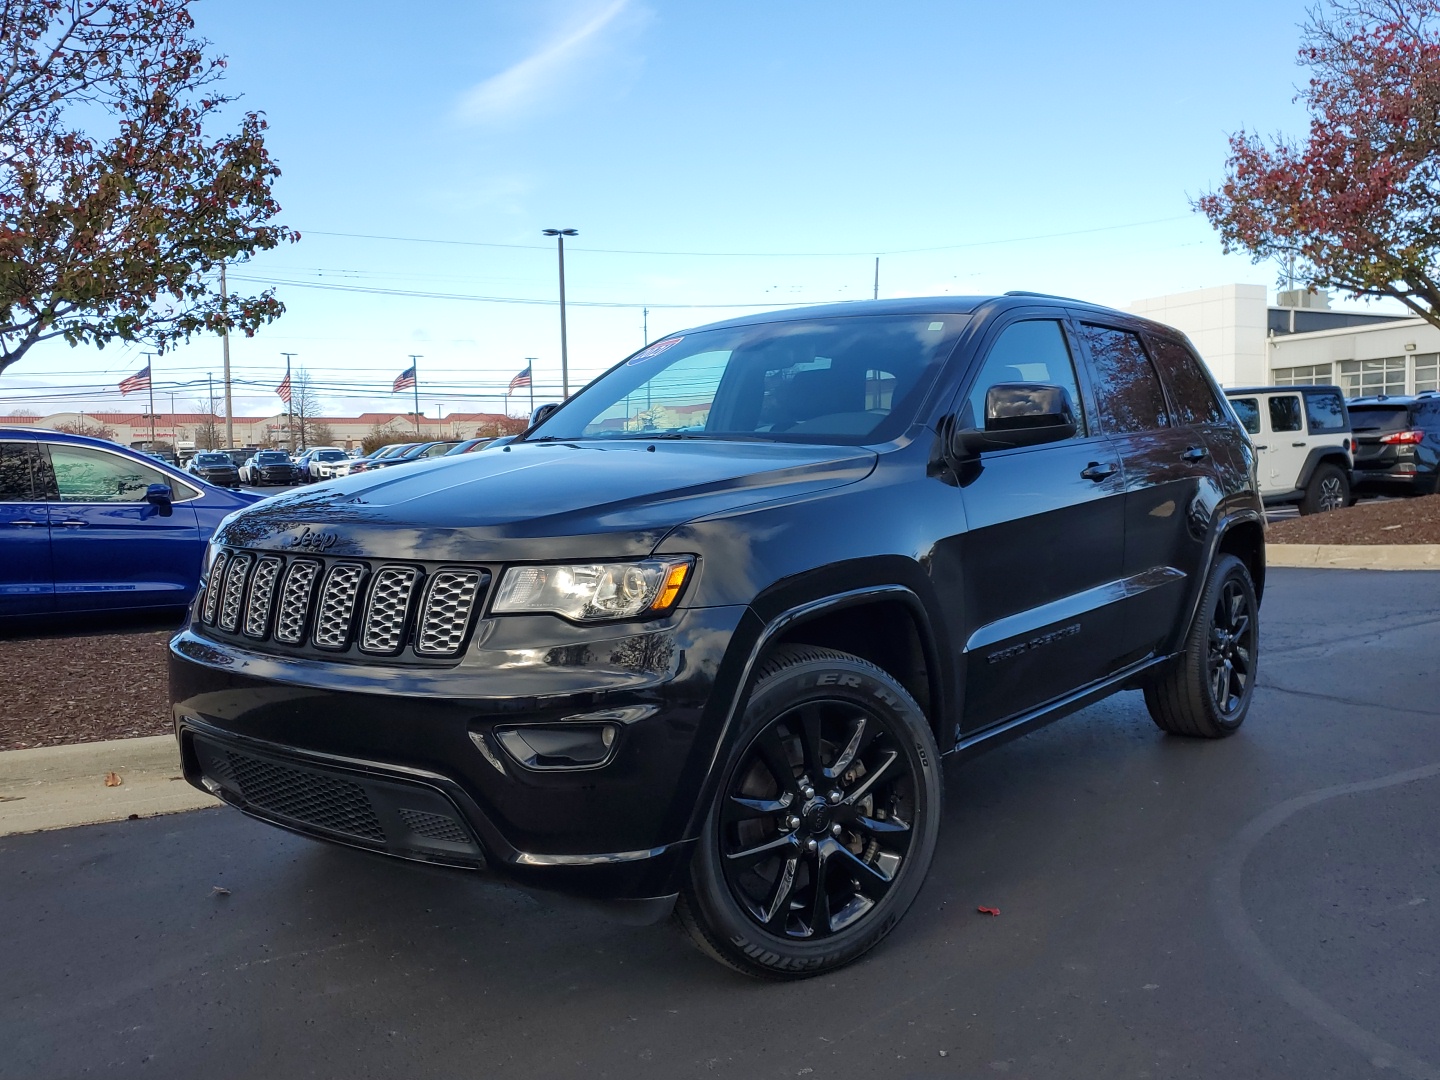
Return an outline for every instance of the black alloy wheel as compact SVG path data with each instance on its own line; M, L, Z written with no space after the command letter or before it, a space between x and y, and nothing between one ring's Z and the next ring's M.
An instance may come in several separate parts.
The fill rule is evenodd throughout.
M747 712L739 750L730 760L678 909L682 922L705 952L746 973L771 978L805 977L847 964L876 944L896 924L918 890L934 853L940 798L939 758L926 718L906 691L885 672L849 654L805 647L785 647L766 664Z
M1298 508L1302 515L1334 511L1345 508L1350 503L1350 485L1345 472L1338 465L1323 462L1316 468Z
M1221 555L1212 566L1201 601L1181 652L1160 670L1144 688L1144 698L1152 719L1160 729L1173 734L1217 738L1231 735L1243 724L1253 695L1257 675L1259 635L1258 603L1250 575L1244 563L1233 555Z

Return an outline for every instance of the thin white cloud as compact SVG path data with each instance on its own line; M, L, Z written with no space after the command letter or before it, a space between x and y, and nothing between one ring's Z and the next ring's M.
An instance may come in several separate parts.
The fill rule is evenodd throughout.
M477 84L462 95L455 110L456 116L463 121L481 123L506 120L530 111L574 83L582 71L587 54L594 52L604 34L630 6L632 0L614 0L578 26L568 27L534 53L504 71Z

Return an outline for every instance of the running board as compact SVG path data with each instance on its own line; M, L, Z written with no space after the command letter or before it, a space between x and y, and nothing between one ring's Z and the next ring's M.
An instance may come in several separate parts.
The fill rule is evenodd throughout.
M1147 670L1165 662L1170 657L1152 656L1128 666L1111 676L1051 702L1039 708L962 737L948 753L968 758L1045 726L1110 695L1136 679Z

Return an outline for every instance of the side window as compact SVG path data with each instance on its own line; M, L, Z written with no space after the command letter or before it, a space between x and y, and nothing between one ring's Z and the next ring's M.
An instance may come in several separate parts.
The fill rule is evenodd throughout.
M1246 432L1252 435L1259 434L1261 429L1258 399L1254 398L1230 398L1230 404L1239 418Z
M1277 395L1270 397L1268 404L1271 430L1275 432L1303 432L1303 425L1299 395Z
M172 485L170 479L163 474L129 458L85 447L53 443L48 446L59 500L63 502L139 502L144 500L148 486L152 484Z
M1199 360L1192 351L1180 343L1164 339L1152 338L1150 342L1157 363L1171 392L1178 420L1182 424L1222 423L1226 418L1210 381L1206 377Z
M1088 343L1093 364L1096 394L1102 419L1111 433L1122 434L1146 431L1170 426L1164 393L1158 376L1137 334L1112 328L1083 324L1080 331Z
M1020 321L1004 329L987 354L963 407L960 422L962 427L980 428L984 425L986 391L996 384L1023 382L1061 386L1069 392L1076 415L1078 436L1086 435L1084 415L1072 358L1060 323L1053 320Z
M14 442L0 442L0 502L24 502L35 499L32 475L32 466L36 453L33 444Z
M1303 395L1310 434L1337 432L1344 432L1349 425L1344 402L1337 391L1310 391Z

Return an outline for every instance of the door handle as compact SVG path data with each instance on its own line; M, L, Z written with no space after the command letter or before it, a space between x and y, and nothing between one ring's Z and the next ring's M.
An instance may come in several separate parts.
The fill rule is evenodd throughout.
M28 519L20 519L12 522L13 525L19 527L34 527L39 526L40 522Z
M1302 441L1292 442L1292 447L1296 447L1303 448L1308 444Z
M1191 462L1198 462L1209 456L1209 450L1202 446L1194 446L1186 449L1181 456L1184 461Z
M83 520L66 520L59 523L63 526L68 527L85 527L88 523Z
M1267 450L1269 445L1265 444L1254 444L1254 449L1259 450Z
M1081 477L1095 482L1101 482L1116 473L1116 466L1112 463L1103 463L1093 462L1080 473Z

